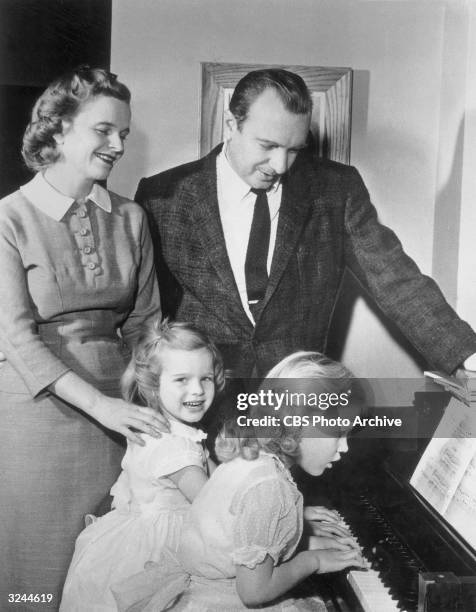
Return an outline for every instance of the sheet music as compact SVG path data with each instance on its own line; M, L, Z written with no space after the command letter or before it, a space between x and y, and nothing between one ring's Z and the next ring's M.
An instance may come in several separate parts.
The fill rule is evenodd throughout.
M411 485L463 536L472 547L476 549L476 406L469 406L452 398L433 436L421 458L410 481Z
M449 505L445 513L445 518L465 539L475 550L476 548L476 456L474 456L467 469L456 491L453 499Z

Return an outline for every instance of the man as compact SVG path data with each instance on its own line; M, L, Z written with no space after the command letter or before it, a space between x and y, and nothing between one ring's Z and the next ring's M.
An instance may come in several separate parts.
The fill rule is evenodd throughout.
M475 370L476 334L449 306L434 281L420 273L415 263L406 255L393 232L380 224L360 176L354 168L327 160L313 158L306 148L313 102L301 77L278 68L251 72L237 83L226 119L228 134L225 142L202 159L141 180L135 199L147 209L156 250L156 262L164 313L178 319L192 321L208 333L222 351L226 366L236 376L261 375L287 354L299 349L325 351L328 329L345 266L354 272L380 307L434 367L450 373L463 363Z

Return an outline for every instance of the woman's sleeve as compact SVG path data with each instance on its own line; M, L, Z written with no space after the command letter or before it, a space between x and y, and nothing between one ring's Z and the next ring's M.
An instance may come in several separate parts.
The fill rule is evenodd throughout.
M262 563L268 554L276 565L291 542L295 541L299 525L298 511L295 500L286 485L277 479L267 479L247 490L245 494L234 501L230 512L236 516L233 533L233 543L234 547L232 558L234 565L244 565L251 569Z
M40 337L34 317L30 297L28 292L25 271L21 256L16 244L15 236L3 219L0 222L0 349L5 355L8 362L1 367L13 367L23 380L29 392L34 397L70 369L48 349Z
M135 297L134 306L121 330L124 339L131 348L134 344L136 339L140 332L141 325L149 321L159 318L161 314L160 302L160 298L154 262L154 255L153 246L149 230L146 216L142 209L138 208L141 222L140 243L140 252L137 283L137 291Z

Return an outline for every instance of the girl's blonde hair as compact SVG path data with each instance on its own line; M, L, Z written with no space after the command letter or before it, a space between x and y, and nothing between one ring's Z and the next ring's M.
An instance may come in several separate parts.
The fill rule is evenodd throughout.
M202 332L191 324L183 322L173 322L166 319L144 328L141 336L133 352L133 356L121 379L121 389L123 397L127 401L150 407L160 411L159 397L158 393L163 365L163 353L165 349L192 351L204 348L210 352L213 361L215 392L221 391L224 386L224 374L222 358L214 343Z
M302 438L301 427L284 425L284 416L309 414L309 410L321 411L323 408L311 407L298 403L284 404L280 407L279 414L280 424L267 429L270 435L266 437L258 437L254 435L246 435L246 428L238 427L235 419L227 421L216 440L216 454L220 461L226 462L238 456L248 460L257 459L260 450L277 455L288 467L295 463L299 454L299 445ZM335 394L354 392L353 375L346 367L318 352L300 351L288 356L272 368L261 385L261 389L271 389L278 391L293 385L293 379L312 379L312 391L318 395L322 393ZM265 416L277 416L273 405L252 406L248 415L253 419ZM271 379L287 379L281 384L274 383Z

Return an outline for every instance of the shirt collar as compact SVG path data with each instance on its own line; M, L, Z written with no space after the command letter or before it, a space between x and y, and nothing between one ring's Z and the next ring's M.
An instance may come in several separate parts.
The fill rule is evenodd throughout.
M236 172L231 165L226 154L227 150L226 143L225 143L217 159L217 163L218 173L223 186L226 186L227 193L234 193L240 200L247 196L250 192L251 188ZM280 185L280 178L266 191L270 194L277 191Z
M195 442L200 442L207 438L207 434L201 430L197 428L189 426L184 423L170 419L169 424L170 422L170 433L176 435L189 439Z
M74 202L74 199L61 193L48 183L41 172L38 172L30 182L20 187L20 190L25 197L40 210L57 221L61 220L65 214ZM87 198L106 212L110 213L112 209L111 199L108 191L95 182Z

